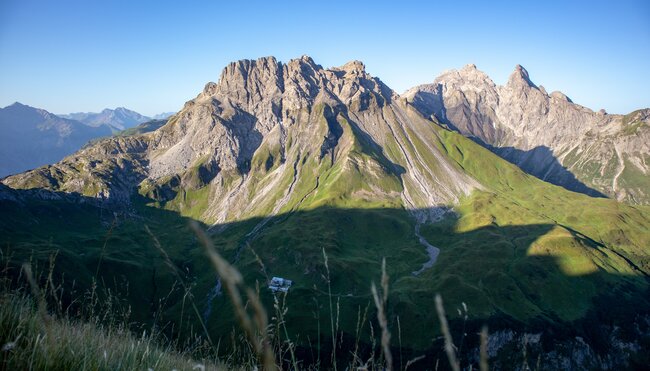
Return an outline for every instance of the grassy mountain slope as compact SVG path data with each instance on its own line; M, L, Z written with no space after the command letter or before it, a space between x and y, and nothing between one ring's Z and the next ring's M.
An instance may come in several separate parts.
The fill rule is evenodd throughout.
M533 325L537 323L560 324L580 320L602 308L599 299L614 292L621 302L634 302L638 312L648 310L648 303L638 297L648 289L650 212L647 207L631 206L604 199L595 199L542 182L463 137L432 125L436 146L459 169L468 172L485 187L462 199L441 222L424 225L422 235L442 251L435 265L418 276L413 275L428 258L414 233L415 221L409 212L397 205L369 205L350 197L349 190L361 191L366 181L356 180L355 166L319 170L322 189L310 196L306 185L301 208L284 210L272 218L258 217L213 226L215 244L230 261L235 261L248 283L259 282L267 308L272 308L272 295L263 288L267 278L252 250L264 264L266 274L285 277L296 281L287 298L287 320L292 334L317 338L319 329L326 337L329 314L326 275L321 249L329 255L332 293L340 305L340 326L347 335L356 325L358 308L363 311L370 301L369 282L379 278L381 258L386 258L391 279L390 312L393 323L399 315L405 346L426 349L437 335L437 324L432 315L434 294L441 293L450 309L467 302L474 319L507 318L515 323ZM44 262L51 251L61 250L57 259L60 272L74 272L79 285L88 285L93 276L115 285L129 283L130 298L137 318L144 321L166 295L166 318L178 323L182 313L186 327L197 322L195 316L183 309L183 293L172 289L174 278L142 226L149 225L187 280L194 283L193 292L200 307L207 310L209 300L213 300L207 323L215 337L227 337L233 325L229 302L223 296L207 299L216 279L192 234L186 229L186 219L174 211L155 208L146 200L134 200L135 209L114 218L89 204L75 205L66 202L32 201L18 211L12 202L2 203L2 228L3 246L11 247L16 263L32 255ZM357 159L357 166L365 155L360 144ZM191 205L184 214L192 215Z

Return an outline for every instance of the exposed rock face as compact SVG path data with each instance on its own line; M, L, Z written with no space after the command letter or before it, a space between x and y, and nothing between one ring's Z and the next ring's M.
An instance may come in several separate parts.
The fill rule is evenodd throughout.
M609 115L604 111L596 112L573 103L567 96L560 92L547 93L543 87L534 85L524 67L517 66L505 86L498 86L485 74L469 64L458 71L454 70L442 74L431 84L422 85L411 89L404 94L405 98L424 115L435 117L443 123L467 136L472 137L506 159L518 165L526 171L542 179L572 190L593 195L604 195L628 202L650 204L650 109L640 110L627 115Z
M638 362L633 355L642 352L643 347L641 339L648 338L647 328L649 319L647 315L629 319L636 324L630 334L622 336L620 327L602 323L593 323L601 336L598 342L590 344L588 339L577 336L560 339L555 338L549 341L547 333L523 333L509 329L496 331L489 334L486 348L490 366L494 369L508 369L512 361L513 350L525 343L528 356L528 361L524 358L521 363L535 363L538 370L604 370L635 369ZM472 349L472 361L478 364L480 349ZM606 352L601 351L606 348Z
M112 200L126 200L137 192L154 200L207 221L220 222L258 215L267 216L298 208L346 202L425 209L451 203L480 185L442 155L433 125L378 79L368 75L362 62L354 61L337 68L325 69L305 56L284 64L271 57L230 63L223 71L218 83L208 83L202 92L160 129L146 134L108 139L87 148L53 166L39 169L6 179L4 183L15 188L41 187ZM418 215L420 219L435 218L437 215Z
M0 159L0 177L14 174L58 161L82 147L85 143L94 138L110 135L111 131L106 127L93 128L76 121L61 118L46 111L18 103L0 109Z

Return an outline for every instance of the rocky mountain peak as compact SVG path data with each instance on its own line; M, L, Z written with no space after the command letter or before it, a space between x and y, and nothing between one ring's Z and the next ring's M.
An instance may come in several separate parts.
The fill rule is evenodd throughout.
M362 61L354 60L348 62L339 68L341 70L351 73L365 73L365 66Z
M478 70L476 65L472 63L473 64L468 64L464 66L461 70L462 71L473 71Z
M514 71L511 74L506 85L508 87L528 87L537 88L537 86L530 80L528 71L521 65L517 64Z
M559 91L553 91L549 96L556 99L570 103L573 103L573 101L567 96L563 93Z
M34 108L30 106L23 104L19 102L14 102L14 103L4 108L3 109L3 110L16 111L26 111L39 110L38 108Z
M312 66L317 66L317 65L312 58L308 55L302 55L300 58L296 59L294 59L294 61L298 61Z
M28 115L48 120L55 120L64 121L61 118L45 110L20 103L21 102L16 102L11 105L4 108L3 110L7 113L18 115Z
M256 84L261 82L275 84L280 77L282 65L273 57L264 57L256 60L252 60L246 59L233 62L224 68L222 72L215 92L218 91L224 93L247 90L251 88L250 84Z
M487 74L477 68L476 64L467 64L459 70L451 70L443 72L439 77L435 79L434 84L438 84L444 86L483 86L487 88L496 86Z
M13 108L30 107L28 106L16 101L12 104L4 108Z
M167 176L181 171L198 158L204 158L209 163L217 164L222 169L234 169L245 174L256 150L264 139L271 135L274 141L284 137L287 129L314 111L323 110L323 106L328 106L328 120L332 119L334 112L344 110L344 106L361 111L372 110L386 105L392 100L393 92L380 81L365 72L365 66L360 61L352 61L339 68L324 69L308 56L303 56L284 63L278 61L273 57L266 57L255 60L242 60L231 63L224 68L217 83L208 82L197 98L188 102L173 123L162 129L165 134L159 141L166 148L174 143L187 141L192 143L190 147L174 145L163 155L152 159L150 175L156 178ZM331 134L325 133L327 138L340 136L340 130L332 123ZM214 150L215 148L229 148L233 151ZM285 145L283 140L272 145Z

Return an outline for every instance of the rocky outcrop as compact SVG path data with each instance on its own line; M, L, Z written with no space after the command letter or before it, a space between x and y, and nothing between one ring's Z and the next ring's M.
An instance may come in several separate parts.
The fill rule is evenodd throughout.
M509 369L511 364L519 364L526 368L534 367L540 370L606 370L635 369L644 363L645 353L643 347L644 339L648 338L648 327L650 320L647 315L630 318L630 322L635 324L627 329L604 323L596 323L590 324L597 329L593 334L598 334L598 339L575 336L566 336L549 339L550 334L542 332L534 333L527 333L510 329L502 329L489 334L487 341L486 352L491 368L496 370ZM478 366L480 355L480 349L476 348L469 352L472 363Z
M547 93L543 87L535 85L524 68L517 66L504 86L498 86L485 74L471 64L459 70L446 71L432 83L415 87L405 93L404 97L423 114L437 119L451 128L474 139L533 175L571 190L597 196L606 196L634 203L650 204L650 169L647 164L650 159L650 110L640 110L627 115L610 115L603 112L596 112L576 104L561 92Z

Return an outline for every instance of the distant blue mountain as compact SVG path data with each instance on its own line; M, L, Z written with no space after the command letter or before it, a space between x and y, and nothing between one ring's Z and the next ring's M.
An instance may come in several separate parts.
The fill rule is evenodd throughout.
M162 112L164 113L157 114L152 117L152 119L157 120L165 120L176 113L177 112Z
M0 177L6 176L56 162L78 150L91 139L111 135L113 130L108 125L89 126L79 121L63 118L41 109L31 107L17 102L0 110L0 172Z
M114 109L105 109L101 112L97 113L89 112L82 112L66 114L61 114L58 116L69 119L76 120L92 127L98 127L105 125L109 127L114 131L119 131L136 126L140 124L151 120L152 118L142 115L134 111L121 107Z

